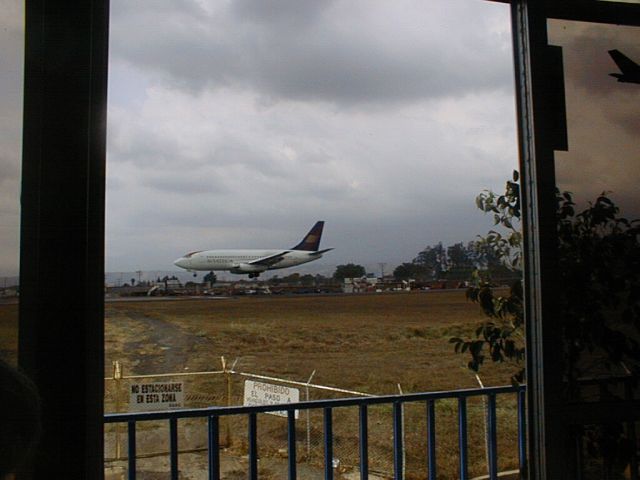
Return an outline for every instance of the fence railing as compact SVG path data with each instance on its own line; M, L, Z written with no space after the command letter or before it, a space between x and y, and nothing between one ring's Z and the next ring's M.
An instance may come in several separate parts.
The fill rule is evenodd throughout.
M436 480L438 469L438 436L436 432L436 405L440 402L453 401L457 403L458 436L458 471L460 480L469 480L468 466L469 452L468 438L470 433L467 418L467 401L472 398L481 398L486 400L487 427L485 432L488 458L487 473L490 480L498 480L498 414L496 406L496 396L514 396L517 403L517 434L519 471L524 473L526 464L525 403L524 386L506 386L462 390L357 398L349 398L309 401L278 405L216 407L151 412L106 414L104 420L107 424L127 423L127 448L128 480L135 480L137 472L136 465L137 425L143 422L163 420L168 422L170 479L178 480L178 421L197 418L207 420L208 454L208 479L215 480L221 479L220 460L220 417L241 416L246 418L247 429L246 436L248 459L248 479L253 480L258 479L258 414L279 411L287 411L286 426L282 427L287 439L286 453L289 480L297 480L296 410L322 411L324 450L323 466L325 479L334 480L334 411L350 407L358 409L358 443L360 480L369 479L369 407L386 406L391 408L392 418L392 431L388 448L393 455L393 479L404 479L404 460L405 456L403 410L410 405L422 405L426 424L426 448L423 454L426 460L425 471L421 474L430 480ZM441 452L440 457L446 456L448 452Z
M105 412L112 413L131 411L130 398L130 387L132 383L154 381L173 381L184 382L184 404L182 408L201 408L215 406L230 406L243 404L244 381L248 379L269 382L273 385L292 387L297 390L301 401L322 400L331 398L362 397L371 397L376 395L351 389L312 383L316 370L312 372L306 381L298 381L290 379L236 370L239 358L231 363L221 356L221 370L148 374L125 374L124 365L117 361L113 361L113 375L105 378ZM309 409L298 423L298 427L302 423L305 430L304 438L299 438L300 445L299 456L308 462L317 459L323 446L322 438L318 435L317 426L322 424L321 412L313 417ZM108 432L105 453L105 462L116 463L122 459L123 433L119 424L112 431ZM237 446L242 436L237 433L239 422L228 419L222 424L221 443L224 447ZM189 444L181 443L181 452L191 452L206 450L206 438L199 432L190 436ZM348 444L336 452L344 465L351 465L358 454L357 448L353 448ZM152 457L166 455L168 451L162 451L164 443L153 441L160 449L139 448L139 456ZM386 470L389 460L373 455L369 460L377 470ZM278 438L268 437L268 446L273 452L287 444ZM199 429L199 425L188 425L191 431ZM343 429L349 429L352 425L343 425ZM272 419L272 423L279 421Z

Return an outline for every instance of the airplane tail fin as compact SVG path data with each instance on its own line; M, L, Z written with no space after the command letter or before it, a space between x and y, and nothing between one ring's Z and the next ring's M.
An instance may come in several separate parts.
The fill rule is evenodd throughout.
M318 251L319 247L324 224L324 221L318 221L311 229L306 235L300 243L291 249L292 250L314 251Z

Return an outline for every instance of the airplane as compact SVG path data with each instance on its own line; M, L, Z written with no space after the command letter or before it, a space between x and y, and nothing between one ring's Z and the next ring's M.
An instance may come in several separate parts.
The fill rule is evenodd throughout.
M640 66L616 49L607 51L615 62L622 73L610 73L609 75L618 79L618 82L631 83L640 83Z
M305 236L300 243L290 249L266 249L260 250L232 249L198 251L188 253L175 261L174 265L191 272L200 271L228 271L235 274L248 274L250 278L256 278L263 272L267 270L286 268L317 260L325 253L334 248L319 250L319 246L324 224L324 221L318 221Z

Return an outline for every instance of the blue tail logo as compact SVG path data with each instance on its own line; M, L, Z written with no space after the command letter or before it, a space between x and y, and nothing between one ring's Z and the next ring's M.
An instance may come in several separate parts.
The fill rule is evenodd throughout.
M318 221L311 229L299 244L292 248L291 250L314 251L318 251L322 234L324 223L324 221Z

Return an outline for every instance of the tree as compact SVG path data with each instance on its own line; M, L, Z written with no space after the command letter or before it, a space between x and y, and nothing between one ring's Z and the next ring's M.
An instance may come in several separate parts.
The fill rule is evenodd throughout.
M570 382L588 373L585 369L586 361L595 355L604 357L606 367L622 364L636 376L640 371L640 247L640 220L631 221L619 216L619 208L603 193L581 213L576 215L571 193L557 194L558 268L563 292L559 297L564 339L567 376ZM575 391L577 386L571 383L570 388Z
M403 263L393 270L393 275L396 280L424 279L428 276L428 272L426 268L422 265L415 263Z
M448 261L450 268L469 268L473 266L473 262L467 247L461 242L447 247L447 255Z
M282 282L287 284L294 285L298 285L300 280L300 274L296 272L293 273L282 278Z
M468 280L474 269L474 265L472 252L462 242L447 247L447 259L448 265L447 279L452 280L461 281Z
M469 243L469 249L473 258L474 267L484 273L486 277L491 279L494 283L500 285L511 284L515 279L521 275L520 268L505 264L499 257L491 246L485 242L481 240Z
M557 191L557 261L558 303L556 315L561 325L564 365L570 396L581 395L576 380L587 373L585 369L597 358L597 364L609 367L622 364L635 376L640 372L640 234L640 220L631 221L619 216L619 208L603 193L581 213L576 213L571 193ZM485 346L493 362L513 361L520 367L524 356L523 315L523 296L521 279L514 281L507 296L497 296L488 278L477 275L476 284L467 291L467 297L478 303L489 320L481 324L476 331L475 339L451 338L457 352L469 352L471 358L468 367L477 371L485 360ZM478 198L477 204L483 211L494 213L494 223L507 229L505 234L492 230L481 242L516 273L522 260L522 237L517 227L520 216L520 202L517 171L512 182L507 182L506 194L498 196L485 190ZM522 381L523 371L521 367L512 379Z
M332 277L341 281L345 278L358 278L362 277L366 275L366 271L364 267L360 265L352 264L354 263L350 263L343 265L338 265Z
M433 246L428 246L422 251L418 255L413 262L423 267L431 279L440 279L448 269L447 253L441 242Z
M500 225L506 231L502 233L496 230L491 230L486 237L480 237L477 243L481 251L483 250L488 259L492 258L496 260L495 264L509 265L514 269L521 268L522 252L522 235L519 227L521 215L519 176L518 172L514 170L512 180L506 182L505 193L500 196L489 190L482 191L476 199L476 206L484 212L493 214L494 220L494 226Z
M468 363L468 368L477 372L485 361L485 345L491 360L495 362L513 361L518 369L511 378L515 382L522 382L524 378L524 370L522 366L525 351L524 346L523 324L524 318L522 281L520 275L513 281L507 296L497 295L492 286L491 270L475 270L473 276L473 284L466 292L467 298L479 304L488 320L479 325L475 332L475 339L450 338L450 342L455 344L455 351L460 353L469 352L471 358ZM505 193L501 196L485 189L476 199L476 206L486 213L492 213L494 217L494 226L501 226L504 231L492 230L476 242L476 251L495 261L494 266L500 265L514 272L520 272L520 265L522 258L522 236L519 230L520 216L520 205L519 174L514 170L512 180L506 182Z
M301 276L300 275L299 281L301 285L306 286L310 286L315 285L315 278L313 275L309 274L305 274Z
M211 285L215 284L217 280L217 277L213 271L208 272L203 278L203 282L208 283Z
M325 285L329 283L330 283L328 278L320 274L316 274L315 277L315 284L318 285Z
M604 367L612 374L614 366L626 370L634 384L640 372L640 245L640 220L630 221L620 216L619 208L603 193L583 211L577 214L571 193L556 191L557 269L556 310L553 318L559 323L562 349L562 373L566 383L564 394L567 401L581 401L583 393L579 379L590 375L590 369L595 366L600 370L595 373L604 380L598 385L600 399L609 399L618 395L616 382L609 382L600 369ZM478 371L485 360L485 346L493 362L513 361L520 370L511 378L515 382L523 382L524 370L521 366L524 357L522 283L515 280L507 297L496 296L489 282L478 275L478 284L467 291L468 298L479 303L489 320L479 325L474 339L451 338L456 351L470 353L469 368ZM522 239L513 222L520 219L520 203L517 172L514 172L513 182L507 182L507 191L502 197L486 191L477 198L478 207L494 214L494 222L507 229L505 235L492 230L480 243L517 272L522 256ZM580 433L589 457L602 458L604 470L612 472L629 464L633 448L621 423L585 425Z

